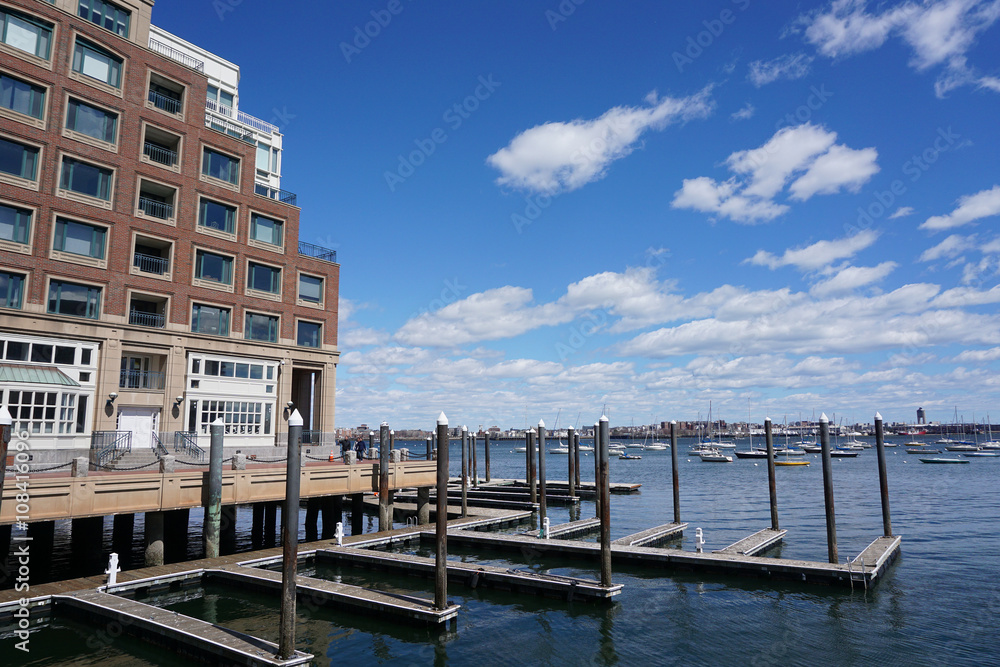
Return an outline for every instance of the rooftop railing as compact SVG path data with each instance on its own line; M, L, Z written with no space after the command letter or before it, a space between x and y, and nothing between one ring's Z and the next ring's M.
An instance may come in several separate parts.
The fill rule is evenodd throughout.
M156 40L151 37L149 40L149 49L155 52L165 56L197 71L203 72L205 64L204 62L195 58L172 47Z
M297 199L297 195L279 188L275 188L263 183L255 182L255 194L277 200L290 205L296 205Z
M272 134L279 132L279 127L239 110L234 111L231 107L226 106L214 100L206 99L206 110L231 118L235 118L239 122L265 133Z
M215 130L226 134L251 145L256 145L254 138L253 132L240 125L224 119L210 111L206 110L206 126Z
M330 249L300 241L298 247L299 254L332 263L337 263L337 254L336 250Z

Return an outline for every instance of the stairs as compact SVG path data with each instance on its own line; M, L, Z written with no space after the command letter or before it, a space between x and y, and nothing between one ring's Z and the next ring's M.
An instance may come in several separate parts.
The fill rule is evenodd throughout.
M108 464L108 468L118 471L124 471L139 468L136 472L149 471L157 471L158 467L152 464L159 461L159 457L151 447L142 449L134 449L126 453L116 461ZM202 460L192 456L185 452L171 453L179 461L191 463L201 463L208 464L207 457Z

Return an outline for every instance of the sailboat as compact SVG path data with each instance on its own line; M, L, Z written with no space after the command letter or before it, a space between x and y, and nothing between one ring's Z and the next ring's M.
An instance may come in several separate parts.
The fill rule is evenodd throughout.
M980 444L980 448L983 450L1000 450L1000 442L993 441L989 416L988 414L986 419L987 423L987 436L988 440Z
M747 427L749 438L748 450L744 451L735 451L734 453L738 459L752 458L756 459L767 458L767 450L754 449L753 445L751 420L750 411L750 401L748 397L748 418Z

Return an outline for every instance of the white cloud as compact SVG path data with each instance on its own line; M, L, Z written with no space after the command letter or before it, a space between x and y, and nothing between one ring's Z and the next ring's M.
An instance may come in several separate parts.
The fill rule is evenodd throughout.
M993 361L1000 359L1000 347L993 347L993 348L981 350L965 350L954 357L952 361L960 363L972 362L977 363Z
M714 106L710 85L695 95L679 98L658 98L655 92L647 96L647 105L639 107L614 107L595 119L545 123L526 130L515 137L508 146L487 157L487 163L502 172L496 183L535 192L553 193L574 190L603 177L611 163L626 156L635 149L641 136L648 130L660 130L671 124L709 116Z
M905 206L899 208L889 216L889 219L894 219L907 216L912 214L916 211L911 207Z
M949 214L940 216L933 216L920 225L920 228L935 231L945 230L966 225L982 218L994 216L1000 214L1000 185L996 185L992 188L970 195L963 196L957 201L958 207Z
M746 263L769 267L773 270L785 266L793 266L804 271L814 271L830 265L837 261L854 257L857 253L873 245L878 238L878 234L871 230L862 230L856 234L840 239L830 241L824 240L804 247L786 250L780 257L763 250L758 250L755 255L745 260Z
M926 262L935 261L944 258L954 258L962 253L975 247L976 235L966 236L954 234L949 236L936 245L924 251L919 257L919 261Z
M726 164L735 175L722 183L705 176L683 180L682 188L676 192L672 204L673 208L688 208L729 218L738 222L755 222L773 219L787 211L789 206L773 201L792 177L798 177L790 186L790 198L797 200L806 200L817 194L832 194L844 188L855 191L878 171L876 150L872 148L857 150L835 143L838 134L807 122L799 126L782 128L759 148L734 152L726 159Z
M912 50L911 66L920 72L936 66L942 68L934 87L939 98L961 85L973 85L994 90L1000 90L994 77L981 76L967 63L967 55L974 45L980 33L991 27L1000 15L1000 3L995 0L926 0L922 2L906 2L881 11L869 12L865 0L834 0L828 10L801 16L798 23L805 26L805 39L823 54L832 58L851 55L881 47L893 35L899 36Z
M872 267L859 267L849 266L842 269L830 278L815 284L809 291L817 297L825 297L849 292L857 288L881 281L891 273L899 265L895 262L887 261Z
M730 115L730 118L735 121L746 120L754 116L755 108L751 103L747 102L742 108Z
M804 77L809 73L810 66L814 58L800 53L798 54L787 54L768 61L757 60L749 63L748 79L758 87L771 83L779 79L794 80Z

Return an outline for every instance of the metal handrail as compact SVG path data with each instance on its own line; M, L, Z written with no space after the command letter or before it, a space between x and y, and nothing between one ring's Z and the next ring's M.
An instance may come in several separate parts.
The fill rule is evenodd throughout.
M169 259L136 252L134 255L134 260L133 265L141 271L158 275L162 275L168 272L169 268Z
M163 328L165 324L165 314L152 313L131 309L129 317L129 324L140 326L155 328ZM156 387L155 388L161 389L164 387Z
M90 463L105 466L116 461L126 453L131 451L132 431L93 431L91 440Z
M279 128L272 124L245 113L242 111L237 110L237 120L258 130L273 134L279 133Z
M173 205L169 203L159 201L145 197L140 196L139 201L139 207L145 214L162 219L167 220L171 218L173 214Z
M164 389L165 383L165 373L159 372L128 370L120 370L119 388L128 389L141 389L160 390ZM130 316L130 323L135 324L135 323ZM139 311L131 311L136 314Z
M158 108L172 114L176 114L180 113L182 106L181 100L169 97L153 90L148 90L148 101Z
M144 142L144 154L153 161L168 166L173 166L177 161L178 155L176 151L148 141Z
M297 205L297 195L291 192L272 187L264 183L255 182L255 194L280 201L287 204L293 205Z
M205 453L203 449L197 445L197 432L193 431L176 431L174 434L174 452L182 451L187 453L192 456L202 460Z
M299 254L303 255L324 261L333 263L337 263L337 251L332 249L300 241L298 247Z
M197 71L203 72L205 63L168 45L158 41L150 37L149 42L149 49L183 64Z
M153 431L151 434L151 446L155 453L160 457L168 455L168 451L164 445L163 445L158 433Z

